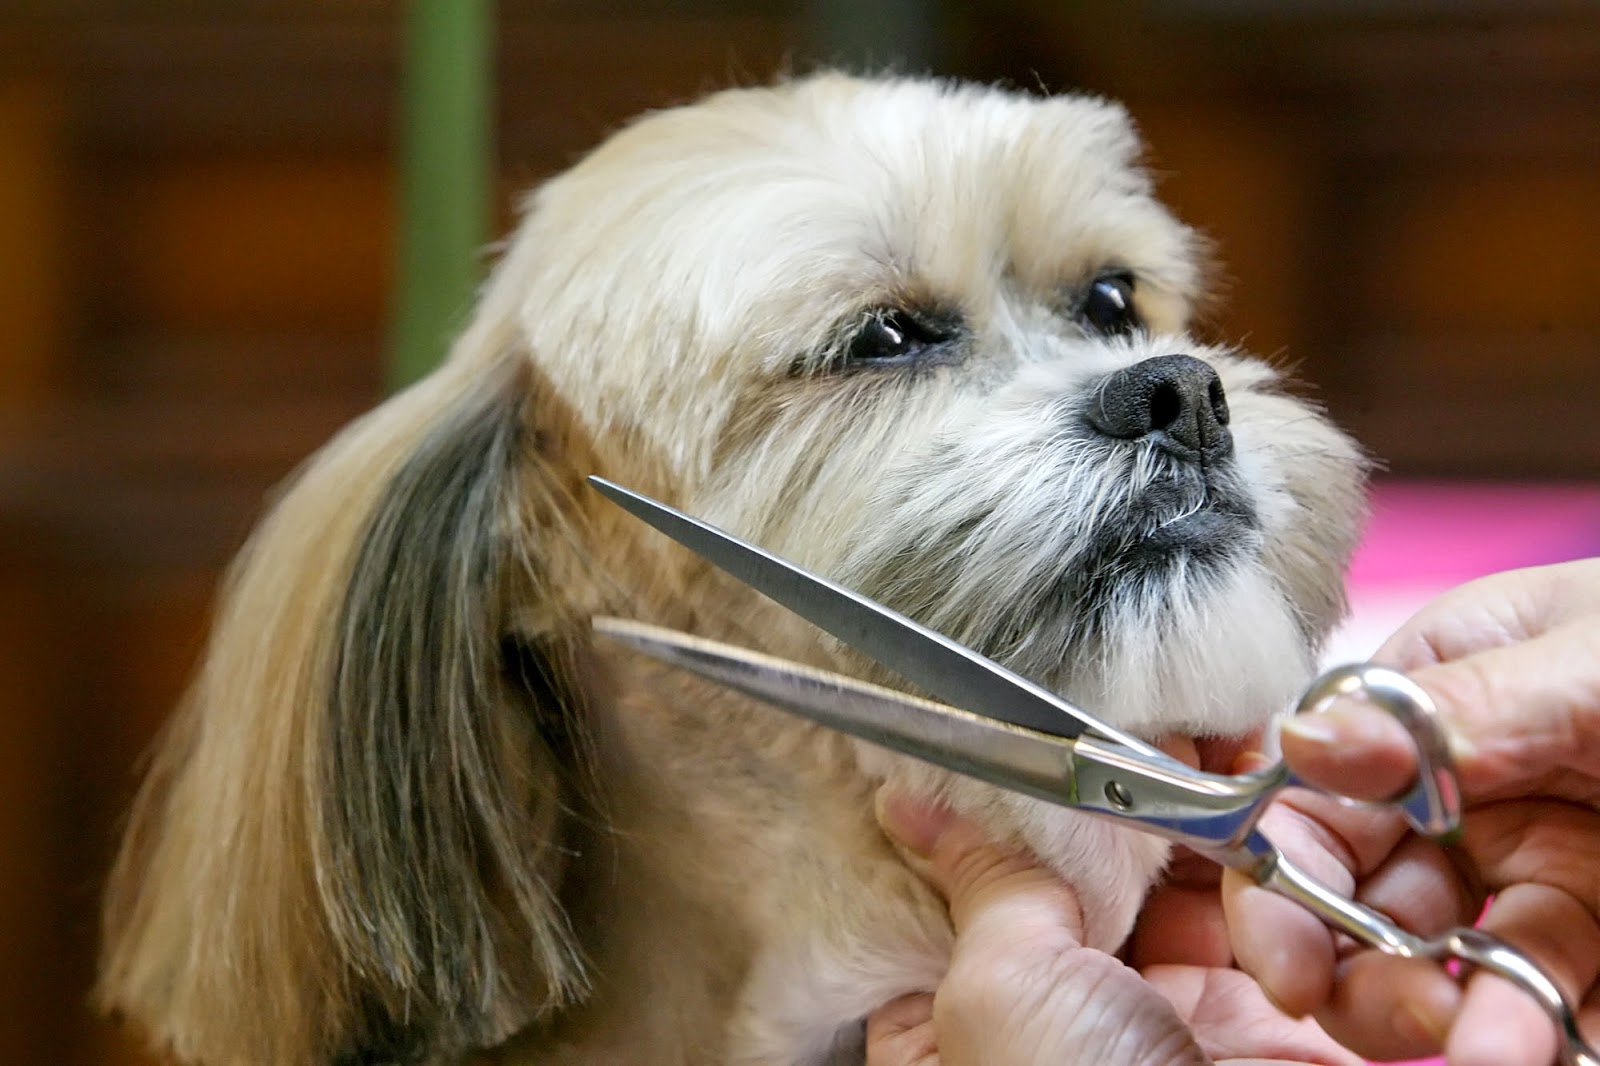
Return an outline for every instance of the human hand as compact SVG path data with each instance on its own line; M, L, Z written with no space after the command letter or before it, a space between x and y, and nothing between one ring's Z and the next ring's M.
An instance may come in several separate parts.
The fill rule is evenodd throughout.
M1261 827L1289 856L1337 890L1346 891L1423 935L1475 921L1488 894L1495 897L1482 925L1539 960L1581 1009L1580 1022L1592 1040L1600 1030L1600 673L1600 559L1501 574L1462 586L1430 604L1383 645L1374 659L1404 670L1434 698L1447 724L1465 803L1462 841L1448 851L1413 835L1398 816L1339 808L1324 798L1291 794L1269 811ZM1313 1013L1341 1041L1375 1058L1406 1058L1443 1051L1454 1066L1546 1066L1556 1055L1556 1031L1532 1000L1493 975L1475 975L1463 989L1435 964L1390 958L1343 943L1301 908L1231 874L1224 881L1224 900L1238 962L1291 1014ZM1328 709L1284 724L1284 758L1308 782L1361 798L1383 799L1404 790L1416 774L1413 747L1403 730L1381 711L1342 700Z
M1143 1066L1217 1063L1306 1063L1353 1066L1359 1062L1310 1023L1287 1019L1269 1003L1245 974L1222 966L1163 964L1138 972L1115 957L1081 946L1082 916L1069 886L1030 858L991 846L977 826L940 808L886 796L880 818L917 867L949 903L956 936L950 967L936 992L901 997L874 1012L868 1020L867 1066L1069 1066L1076 1064Z

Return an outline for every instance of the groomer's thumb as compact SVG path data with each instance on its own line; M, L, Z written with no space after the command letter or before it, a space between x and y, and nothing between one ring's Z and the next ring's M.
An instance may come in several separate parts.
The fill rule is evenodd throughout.
M992 845L977 825L940 804L885 790L879 794L877 806L879 821L886 833L901 846L921 874L947 899L956 933L965 941L976 941L999 953L1012 945L1038 947L1043 938L1059 949L1080 945L1083 937L1082 907L1067 885L1028 854Z
M1404 792L1415 778L1417 766L1414 742L1399 721L1384 711L1362 700L1340 697L1324 709L1285 720L1280 729L1281 748L1288 765L1308 784L1359 800L1382 801Z

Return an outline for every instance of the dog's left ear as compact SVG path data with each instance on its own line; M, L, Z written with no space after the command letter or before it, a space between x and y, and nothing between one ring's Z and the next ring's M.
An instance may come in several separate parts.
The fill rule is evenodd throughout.
M584 994L583 954L564 902L569 857L597 807L587 654L588 574L579 494L593 462L582 437L525 355L451 364L347 429L302 473L235 563L200 677L162 744L137 802L108 893L102 1001L141 1020L180 1058L209 1062L303 1063L412 1061L489 1045Z
M389 485L372 517L355 561L338 623L323 773L329 784L323 818L335 882L329 909L355 972L384 977L365 981L362 1026L381 1034L427 1029L423 1044L449 1051L496 1042L540 1012L568 1003L584 986L583 962L561 898L565 860L594 816L586 619L579 616L580 569L577 495L587 491L551 397L525 359L516 361L432 430Z

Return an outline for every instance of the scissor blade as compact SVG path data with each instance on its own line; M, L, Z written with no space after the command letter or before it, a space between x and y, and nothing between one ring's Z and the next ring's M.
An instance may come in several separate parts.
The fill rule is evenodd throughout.
M1113 727L975 652L871 600L666 505L597 476L589 476L590 483L616 503L724 571L821 628L849 646L951 704L989 718L1060 737L1073 738L1089 731L1151 757L1165 758L1158 749Z
M974 714L861 681L676 631L616 618L594 618L594 630L660 660L833 729L998 786L1069 807L1078 803L1072 754L1074 741L1030 732Z
M1146 832L1181 842L1222 863L1252 869L1262 853L1240 847L1240 837L1249 831L1264 791L1270 790L1281 774L1227 777L1194 772L1161 754L1153 759L1091 735L1069 738L1037 732L840 675L672 630L615 618L594 618L593 630L667 663L820 724L999 787L1130 825Z

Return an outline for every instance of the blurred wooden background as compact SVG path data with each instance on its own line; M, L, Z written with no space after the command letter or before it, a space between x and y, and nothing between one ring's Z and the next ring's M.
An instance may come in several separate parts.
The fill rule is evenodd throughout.
M139 756L178 695L199 647L213 584L273 485L340 424L378 399L392 249L398 14L382 0L247 0L212 6L144 0L15 0L0 8L0 853L0 1063L143 1063L131 1037L95 1019L84 999L92 968L95 895ZM1168 200L1220 241L1229 297L1207 330L1295 362L1335 415L1399 474L1566 479L1600 476L1600 17L1594 3L1165 1L1093 6L1046 0L900 0L879 25L899 29L863 57L881 63L905 43L916 67L1015 83L1091 90L1127 100L1147 133ZM808 63L838 42L842 0L508 0L500 7L499 130L505 211L513 192L554 171L631 113Z

